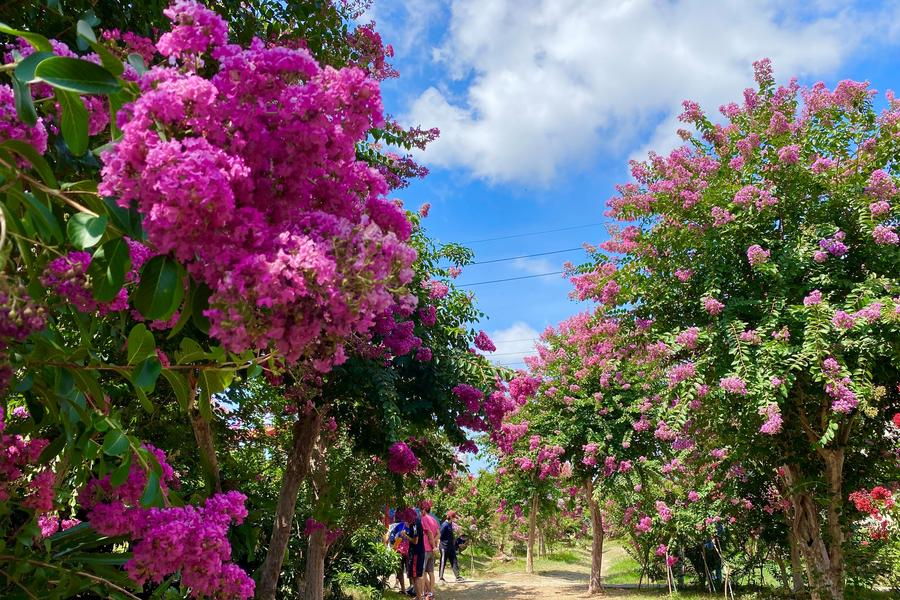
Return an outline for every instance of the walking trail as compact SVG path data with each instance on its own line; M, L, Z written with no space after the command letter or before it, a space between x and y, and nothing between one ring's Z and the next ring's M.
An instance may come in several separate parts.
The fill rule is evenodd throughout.
M453 582L452 575L446 584L438 583L436 595L439 600L516 600L573 599L592 598L586 593L589 576L589 564L580 561L572 564L554 562L548 569L536 568L536 573L531 575L519 572L507 572L480 574L470 580L462 582ZM603 575L607 574L609 565L619 558L618 554L625 554L621 548L614 547L604 552ZM606 588L604 597L626 597L631 595L630 591L622 588L635 586L618 586Z

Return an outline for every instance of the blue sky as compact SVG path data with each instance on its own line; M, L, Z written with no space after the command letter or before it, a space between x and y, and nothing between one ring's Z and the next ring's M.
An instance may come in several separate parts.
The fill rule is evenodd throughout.
M432 169L430 176L398 194L412 210L426 202L433 206L425 226L437 240L462 242L567 228L553 233L468 244L480 261L575 248L604 240L604 201L614 194L614 185L628 180L627 159L646 156L646 150L669 151L676 143L676 119L682 99L696 99L711 114L725 102L739 99L744 88L752 85L752 60L770 56L780 82L795 74L806 85L822 79L831 85L842 79L869 80L877 90L900 89L897 48L900 37L900 3L853 3L822 0L808 2L647 0L377 0L363 20L374 19L386 42L394 45L400 78L383 83L385 109L406 124L441 128L442 136L419 159ZM481 325L497 342L495 361L517 367L540 331L583 308L566 298L571 286L557 275L472 287L487 318ZM468 267L456 282L462 285L561 270L563 261L582 262L583 250Z

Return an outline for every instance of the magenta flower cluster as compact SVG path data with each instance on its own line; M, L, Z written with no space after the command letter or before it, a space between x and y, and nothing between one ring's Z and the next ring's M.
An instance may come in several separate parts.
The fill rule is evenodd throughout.
M87 274L91 261L91 255L87 252L75 251L51 261L48 265L41 282L58 296L74 306L79 312L90 313L98 312L102 315L127 309L128 305L127 291L123 288L111 302L99 302L93 298L91 282Z
M132 557L124 566L130 578L141 585L150 580L158 584L172 574L180 573L182 585L190 589L192 597L251 598L254 592L254 582L242 569L230 562L231 548L227 535L230 522L240 524L247 515L244 495L235 491L215 495L207 499L201 507L190 506L159 508L144 508L140 502L147 484L147 475L135 455L127 480L118 487L113 486L109 476L91 480L78 496L79 503L87 512L90 526L103 535L115 536L128 535L132 543ZM162 451L146 444L146 449L153 454L160 467L160 489L165 497L174 478L174 473Z
M379 316L388 314L398 300L393 291L410 282L416 253L407 243L412 227L400 205L383 198L389 187L380 173L356 157L356 144L364 140L369 129L384 123L378 84L357 68L321 68L305 49L268 46L257 39L247 48L227 44L227 24L214 13L190 0L179 0L166 11L175 27L161 38L156 48L175 65L154 67L139 79L143 94L118 115L123 135L116 146L103 155L101 193L115 197L121 206L136 205L143 215L149 243L162 253L172 254L185 264L190 274L212 290L208 312L212 334L234 351L275 346L291 363L305 358L322 371L345 360L343 343L352 334L367 334ZM208 78L198 71L208 55L216 60Z
M14 92L9 85L0 85L0 141L17 140L23 141L34 147L39 153L43 154L47 148L48 134L43 121L40 117L34 126L25 125L18 117L15 106Z
M474 340L474 344L477 349L487 352L492 352L496 351L496 346L487 334L481 329L476 336Z
M759 414L763 416L765 420L759 431L762 433L769 435L774 435L780 432L782 427L782 417L778 403L770 403L759 410Z
M6 424L3 408L0 408L0 502L6 502L11 499L13 490L23 488L30 491L24 499L23 504L39 513L52 510L52 489L54 477L53 472L48 469L32 475L31 481L26 485L22 485L30 467L37 465L38 458L49 443L45 438L26 438L19 434L5 434Z
M399 474L406 474L416 470L419 466L420 462L411 449L405 442L397 442L390 446L388 454L387 467L391 472Z

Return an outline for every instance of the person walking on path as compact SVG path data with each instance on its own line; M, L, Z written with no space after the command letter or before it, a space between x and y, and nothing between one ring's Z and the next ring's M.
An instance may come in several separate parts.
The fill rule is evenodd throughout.
M441 524L440 531L440 545L441 555L439 573L440 582L446 583L444 576L445 567L448 560L455 575L456 581L465 581L459 574L459 568L456 553L456 548L454 530L456 516L456 512L451 510L447 513L445 521Z
M424 583L424 587L426 599L434 598L434 586L435 582L434 571L434 555L439 547L439 535L440 527L437 520L431 513L432 503L428 500L424 500L421 505L422 511L421 519L424 536L425 556L425 560L423 574L425 579Z
M387 542L389 546L400 555L400 563L397 571L395 575L400 592L405 591L406 587L405 578L405 573L407 569L407 561L409 546L409 542L403 538L403 534L406 530L406 524L401 518L400 511L395 511L394 516L394 521L388 528Z
M422 576L424 567L425 557L425 545L421 519L416 513L415 509L408 509L406 519L407 531L402 534L409 543L409 557L408 561L409 569L408 574L414 590L416 600L425 600L423 593L423 585L424 581Z

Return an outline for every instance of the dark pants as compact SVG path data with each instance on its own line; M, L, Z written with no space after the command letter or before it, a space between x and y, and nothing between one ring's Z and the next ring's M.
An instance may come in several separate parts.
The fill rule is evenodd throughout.
M445 565L449 562L456 578L459 579L459 569L455 547L447 543L441 542L440 547L441 555L439 569L439 578L443 581L444 575Z

